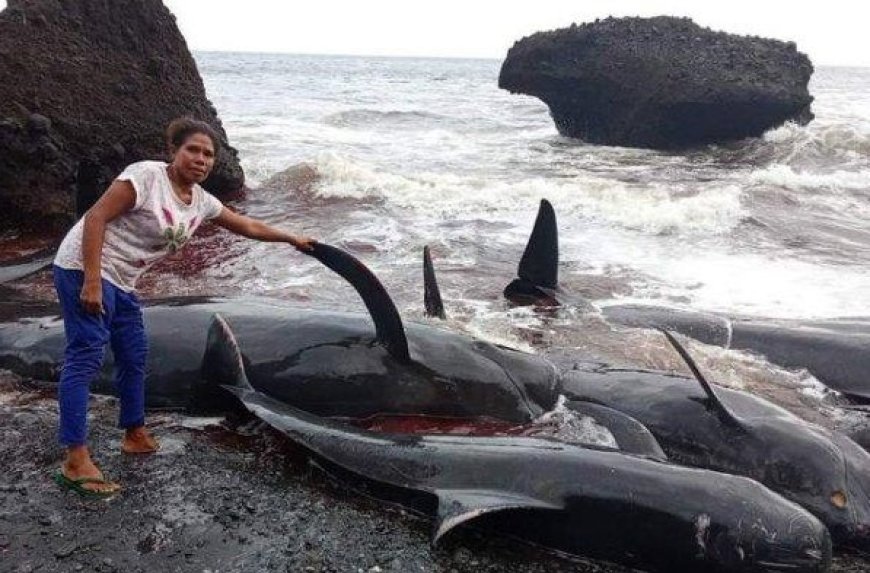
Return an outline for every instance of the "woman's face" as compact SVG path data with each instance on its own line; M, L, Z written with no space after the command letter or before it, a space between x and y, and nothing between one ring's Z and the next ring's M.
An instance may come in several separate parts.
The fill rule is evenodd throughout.
M214 166L215 158L214 146L210 137L201 133L194 133L187 138L181 146L175 149L172 163L174 170L178 177L189 183L200 183L206 179Z

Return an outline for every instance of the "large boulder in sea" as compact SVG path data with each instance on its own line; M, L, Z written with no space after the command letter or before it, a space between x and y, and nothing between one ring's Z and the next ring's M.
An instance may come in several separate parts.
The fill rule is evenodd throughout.
M499 75L499 88L537 97L547 104L560 134L598 144L667 149L689 147L755 136L791 120L802 124L811 121L811 97L806 86L814 69L807 56L797 51L795 43L710 31L685 18L661 17L649 18L609 18L553 31L533 34L515 43L508 53Z
M214 106L209 102L195 63L170 11L158 0L11 0L0 14L0 228L52 225L60 231L74 218L76 211L89 206L125 165L138 160L167 158L163 136L167 123L175 117L188 116L203 120L217 129L223 147L214 170L204 186L221 197L240 191L245 179L234 148L230 147Z

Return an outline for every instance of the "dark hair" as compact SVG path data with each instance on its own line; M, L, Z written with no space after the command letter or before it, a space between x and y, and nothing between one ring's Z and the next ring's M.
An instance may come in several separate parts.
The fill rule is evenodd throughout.
M187 140L191 136L195 134L201 134L205 135L211 139L215 152L217 152L220 146L219 138L215 130L208 123L188 117L180 117L171 121L166 129L166 142L170 149L181 147Z

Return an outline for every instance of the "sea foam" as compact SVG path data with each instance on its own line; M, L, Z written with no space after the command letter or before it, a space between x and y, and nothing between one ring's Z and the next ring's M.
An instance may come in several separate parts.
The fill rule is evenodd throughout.
M741 191L736 185L709 185L704 187L691 185L633 184L591 174L579 174L571 178L553 179L539 177L514 180L491 179L445 173L425 172L408 175L395 173L332 153L318 155L315 165L323 180L316 190L320 196L361 199L370 198L382 199L401 209L423 212L440 217L485 216L498 220L507 215L512 219L517 212L534 212L541 198L546 198L556 205L560 216L576 216L649 234L727 233L740 223L745 213L740 201Z

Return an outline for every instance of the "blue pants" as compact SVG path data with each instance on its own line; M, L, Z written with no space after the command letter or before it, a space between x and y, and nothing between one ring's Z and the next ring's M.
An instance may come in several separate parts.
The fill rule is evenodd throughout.
M125 429L144 425L144 382L147 345L142 312L136 294L126 292L102 279L102 302L104 311L102 315L87 314L79 301L84 277L83 272L53 266L54 281L61 307L67 344L60 379L58 396L60 413L59 442L65 446L84 445L87 438L87 414L90 383L96 379L102 367L106 345L111 344L115 362L114 380L120 401L119 426Z

